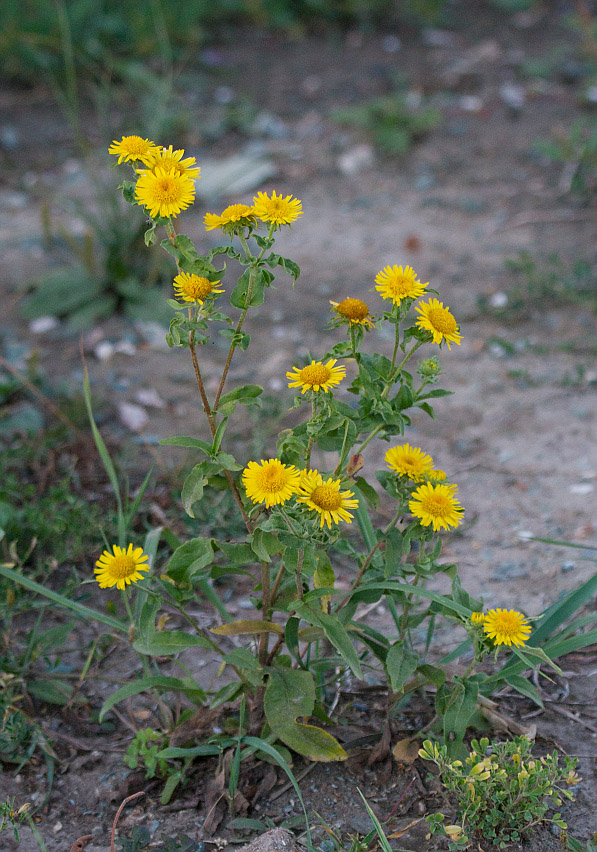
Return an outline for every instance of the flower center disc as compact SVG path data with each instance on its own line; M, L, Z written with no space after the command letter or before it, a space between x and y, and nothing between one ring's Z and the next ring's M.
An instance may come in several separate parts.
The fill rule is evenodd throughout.
M203 299L211 293L212 289L212 283L208 279L197 276L195 276L190 281L185 282L184 289L187 294L193 298L198 299Z
M156 198L162 203L171 204L179 199L179 194L176 182L169 177L163 177L158 180L156 184L155 193Z
M353 298L346 298L337 305L337 312L350 319L362 320L367 317L369 312L368 307L362 300Z
M514 614L507 612L499 614L499 619L496 618L494 627L503 635L509 638L519 634L521 627L521 619Z
M263 469L261 473L259 484L260 488L264 491L274 493L282 490L287 483L288 479L287 472L282 468L271 466Z
M300 373L300 380L306 384L313 385L323 385L328 381L331 375L331 371L327 366L319 364L313 364L303 368Z
M316 487L312 493L310 498L312 502L322 509L328 511L336 511L342 507L342 496L336 489L329 485L324 484Z
M457 325L453 316L447 311L441 308L431 308L428 313L429 319L434 328L443 334L453 334L457 329Z
M449 500L444 495L438 494L434 494L427 497L422 501L421 505L424 511L430 515L437 518L443 518L450 514L452 507Z
M148 147L147 142L140 137L136 136L131 136L124 139L122 145L126 147L129 153L134 154L141 154L146 152Z
M109 569L110 574L115 578L119 579L123 579L133 575L136 569L136 564L133 556L119 555L114 557Z

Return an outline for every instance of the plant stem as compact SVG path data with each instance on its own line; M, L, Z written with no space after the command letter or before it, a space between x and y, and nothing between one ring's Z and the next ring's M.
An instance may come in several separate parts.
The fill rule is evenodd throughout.
M302 570L304 555L304 549L299 547L297 554L297 564L295 576L297 592L298 599L303 600L303 593Z
M262 596L262 618L268 619L271 603L271 581L269 567L269 563L261 559L261 574ZM269 634L265 632L260 635L259 652L259 664L265 665L268 653L268 644Z
M417 341L411 350L406 355L396 369L391 368L386 386L382 392L382 398L387 397L391 387L395 380L399 375L405 365L419 347L423 345L423 341Z
M285 569L284 563L282 562L279 569L272 589L270 603L270 608L274 604L276 599L279 588Z

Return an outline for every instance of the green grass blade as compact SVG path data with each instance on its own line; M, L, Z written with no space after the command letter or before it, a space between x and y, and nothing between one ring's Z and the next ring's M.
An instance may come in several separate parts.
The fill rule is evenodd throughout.
M257 750L263 751L270 755L283 770L286 774L294 789L300 802L303 811L309 848L312 849L312 842L307 812L301 792L296 779L289 765L275 747L266 741L260 738L252 736L244 736L242 739L243 744L251 746Z
M373 823L378 836L381 848L386 852L392 852L392 850L388 840L379 821L366 800L360 789L358 787L357 790L362 799L369 816Z
M112 460L94 419L91 398L89 378L85 361L83 365L84 373L83 384L84 398L92 433L97 450L113 490L117 504L119 546L124 547L126 543L125 538L126 528L123 510L121 494L116 471Z
M137 512L142 499L149 484L153 471L153 466L147 474L137 493L137 494L131 506L127 510L125 521L125 527L128 529Z
M366 506L364 497L360 495L358 505L354 511L363 538L368 549L371 550L375 545L377 541L376 534L370 519L368 511Z
M127 633L128 629L127 625L120 621L77 602L69 599L58 593L48 589L42 585L30 579L7 567L0 565L0 574L32 591L42 595L60 605L78 614L83 618L96 620L114 629Z
M535 646L548 637L552 636L555 630L590 600L597 592L597 572L587 581L569 594L561 601L549 609L546 613L547 617L539 623L538 627L531 635L530 640Z
M536 541L549 544L593 551L597 550L597 545L587 545L565 541L536 537L530 537L526 540L532 541Z
M182 692L186 694L198 692L199 688L191 678L183 679L169 676L157 675L140 678L135 680L122 686L107 699L102 706L98 718L101 723L107 712L117 703L132 696L155 688L170 691L174 690Z

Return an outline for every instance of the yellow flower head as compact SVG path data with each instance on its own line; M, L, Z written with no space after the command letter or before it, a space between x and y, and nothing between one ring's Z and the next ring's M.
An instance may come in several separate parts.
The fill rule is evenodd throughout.
M493 641L495 645L502 645L522 647L528 639L531 632L531 627L523 614L514 610L490 609L485 616L483 628L485 632Z
M351 524L353 515L347 510L358 507L358 499L349 499L354 497L354 492L348 490L340 492L341 480L335 480L331 477L324 481L323 476L316 470L304 471L301 481L296 502L305 504L308 508L320 513L320 528L324 527L324 522L331 529L332 522L338 524L341 520Z
M346 372L344 365L334 366L337 359L331 359L325 364L312 360L311 364L301 368L293 367L291 371L287 372L286 376L290 381L288 385L289 388L298 387L302 387L301 393L303 394L308 390L328 392L330 388L339 384L345 378Z
M375 281L377 285L375 289L380 292L383 299L391 299L395 305L399 305L403 299L416 299L424 293L428 285L421 283L412 267L408 266L403 267L395 265L385 267L377 274Z
M253 204L254 214L260 219L265 222L270 222L278 227L291 224L303 213L301 201L289 195L285 197L281 195L277 195L275 191L272 191L271 199L265 192L258 192L257 196L253 198Z
M218 228L225 230L234 230L255 224L255 213L251 206L243 204L233 204L224 209L220 215L210 213L206 213L204 217L205 229L208 231Z
M426 472L426 480L435 484L443 482L448 478L445 472L439 469L434 469Z
M94 570L95 578L102 589L114 586L121 590L125 589L127 584L134 583L143 578L142 572L150 570L147 563L148 556L144 554L142 547L134 548L132 544L128 544L128 548L122 548L117 545L113 545L113 553L105 550L97 561Z
M389 449L385 454L385 460L389 468L393 470L401 476L406 476L415 481L419 481L425 478L431 471L433 467L433 460L431 456L416 447L411 447L408 443L401 446L393 447Z
M419 519L423 526L432 526L434 531L456 527L461 523L464 510L454 495L457 486L426 483L417 488L413 493L409 505L410 512Z
M146 208L152 218L159 216L166 218L177 215L193 203L195 196L195 187L192 179L185 174L180 174L173 168L167 171L156 165L155 170L143 172L137 181L135 195L138 204Z
M346 322L350 325L360 325L364 326L368 329L372 328L374 324L368 307L366 303L360 299L348 297L339 303L329 300L339 320Z
M171 144L167 149L162 147L158 148L156 152L149 154L144 161L149 170L154 171L158 167L167 172L172 171L179 175L185 175L189 178L194 179L198 179L200 174L200 168L196 166L196 157L190 157L183 159L184 149L174 150ZM144 170L137 170L142 174Z
M195 274L182 272L174 278L173 286L175 291L176 297L188 302L195 302L202 304L205 298L226 292L222 289L214 287L219 281L210 281L206 278Z
M482 611L476 611L472 613L470 619L473 624L481 624L484 622L485 616Z
M160 148L150 141L135 135L123 136L120 142L114 140L109 148L109 154L118 156L118 164L123 162L140 161L146 164L153 156L159 152Z
M432 297L428 303L423 303L415 307L416 312L422 314L417 319L416 324L422 329L432 333L434 343L441 344L445 340L450 350L450 342L460 345L461 338L455 318L447 307L444 307L443 303Z
M247 494L254 503L265 502L267 509L273 505L282 504L286 502L297 492L301 478L301 473L292 465L286 465L275 459L270 460L250 461L242 474L242 479Z

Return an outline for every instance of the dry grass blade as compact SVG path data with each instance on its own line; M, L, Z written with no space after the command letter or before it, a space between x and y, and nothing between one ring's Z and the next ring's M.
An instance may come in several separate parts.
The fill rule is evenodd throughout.
M140 791L129 796L123 800L115 816L112 828L110 842L110 852L115 852L114 840L118 821L122 811L128 803L140 797L145 795L145 791Z

